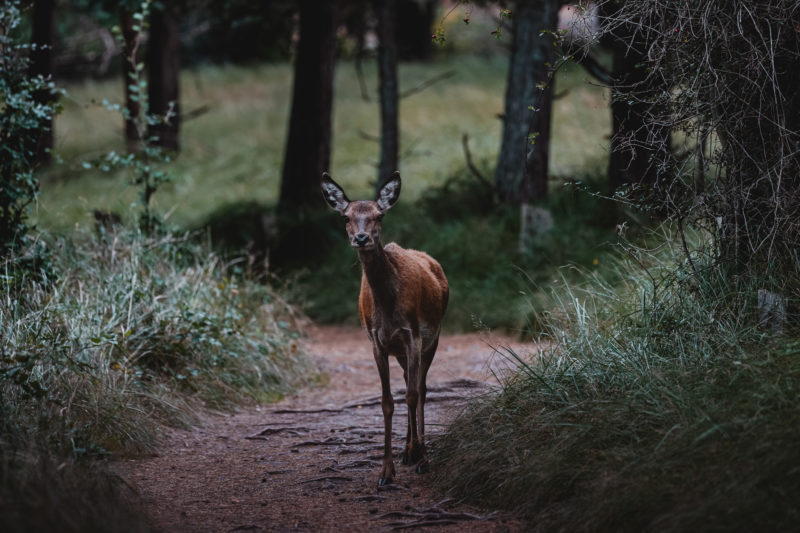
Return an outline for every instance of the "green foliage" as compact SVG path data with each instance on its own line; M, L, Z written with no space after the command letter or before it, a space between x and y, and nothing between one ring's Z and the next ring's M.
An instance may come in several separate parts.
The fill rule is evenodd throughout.
M93 161L83 161L83 167L88 170L94 168L108 173L121 171L129 175L129 184L137 189L139 201L137 205L141 208L139 219L139 226L145 234L163 233L165 229L164 222L161 217L152 207L152 200L154 195L162 186L171 182L171 173L166 170L164 165L171 163L171 156L160 147L142 141L138 151L125 154L121 154L113 150L101 158ZM113 109L120 107L108 104Z
M127 94L131 101L141 103L136 109L145 108L144 116L132 116L129 108L114 104L103 98L102 104L107 110L119 113L126 122L130 121L137 132L138 142L128 146L128 153L124 156L111 149L100 161L93 163L85 161L83 167L90 170L94 165L105 173L122 171L130 176L129 184L138 189L139 204L142 210L139 219L139 225L143 232L148 235L165 230L163 220L152 208L151 202L153 196L161 186L171 181L171 175L163 167L172 161L169 153L156 143L157 137L146 138L144 126L150 127L168 121L171 117L163 117L150 114L147 99L147 84L143 76L144 64L137 61L135 46L130 56L125 60L136 66L129 74ZM151 0L146 0L128 8L139 8L132 15L133 24L131 28L134 34L133 41L138 41L146 28L150 8ZM121 47L125 50L125 41L120 28L116 25L113 30Z
M709 259L693 253L691 263L685 259L680 241L673 250L669 238L656 254L629 248L628 260L617 262L615 285L595 276L583 289L566 283L554 296L560 304L540 318L545 326L540 352L530 357L506 351L519 368L497 395L475 402L437 445L441 481L456 494L487 506L497 506L522 512L536 530L682 531L791 529L799 518L795 503L800 497L800 476L797 471L800 415L796 400L800 390L800 339L795 327L782 338L755 327L757 288L775 285L775 279L732 279ZM781 272L780 292L788 298L788 325L796 322L800 270Z
M55 111L54 104L37 102L36 94L43 91L55 92L54 85L41 77L31 77L28 72L28 61L25 54L29 47L19 43L17 34L21 20L21 2L9 0L0 6L0 79L0 257L4 257L16 248L24 247L26 236L30 228L27 220L28 208L36 199L38 191L38 182L33 173L34 152L42 130Z

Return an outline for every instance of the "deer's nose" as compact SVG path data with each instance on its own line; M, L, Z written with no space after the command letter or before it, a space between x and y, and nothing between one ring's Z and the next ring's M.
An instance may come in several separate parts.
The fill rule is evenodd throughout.
M369 239L369 235L366 233L359 233L354 236L355 245L356 244L359 246L363 246L367 244Z

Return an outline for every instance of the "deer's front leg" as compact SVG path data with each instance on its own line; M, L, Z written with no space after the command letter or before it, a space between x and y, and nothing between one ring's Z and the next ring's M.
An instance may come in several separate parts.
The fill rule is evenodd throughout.
M384 420L384 453L383 462L377 486L380 487L391 483L395 474L392 453L392 420L394 408L394 402L391 391L389 377L389 368L388 353L382 351L378 348L377 344L373 344L373 352L381 381L382 395L381 403Z

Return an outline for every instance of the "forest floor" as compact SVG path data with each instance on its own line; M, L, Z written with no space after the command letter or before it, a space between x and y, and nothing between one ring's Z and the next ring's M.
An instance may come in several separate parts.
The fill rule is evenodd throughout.
M157 455L117 461L113 469L139 493L151 522L156 531L183 532L262 531L373 531L400 529L442 531L522 531L523 524L507 514L473 510L443 496L432 483L437 464L431 464L432 473L420 475L398 461L405 438L407 412L403 395L405 387L399 365L391 362L392 388L396 402L393 423L393 438L396 472L394 483L380 489L376 487L382 453L383 430L378 377L368 340L362 330L351 327L313 327L307 343L315 365L331 379L324 385L300 391L276 404L254 407L231 414L209 415L193 430L168 430ZM436 446L436 435L444 430L444 425L462 409L468 400L498 384L493 372L506 372L508 361L492 347L512 346L523 351L526 347L515 340L493 334L443 335L427 380L426 431L428 448Z

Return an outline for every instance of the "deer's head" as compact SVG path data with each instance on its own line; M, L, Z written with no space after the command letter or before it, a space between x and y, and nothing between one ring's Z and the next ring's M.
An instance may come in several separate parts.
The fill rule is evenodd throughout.
M350 201L343 190L327 173L323 173L321 184L323 195L327 203L344 217L346 225L346 229L351 246L360 250L372 250L380 243L381 221L384 215L398 200L401 188L401 181L400 174L396 170L381 188L375 201Z

